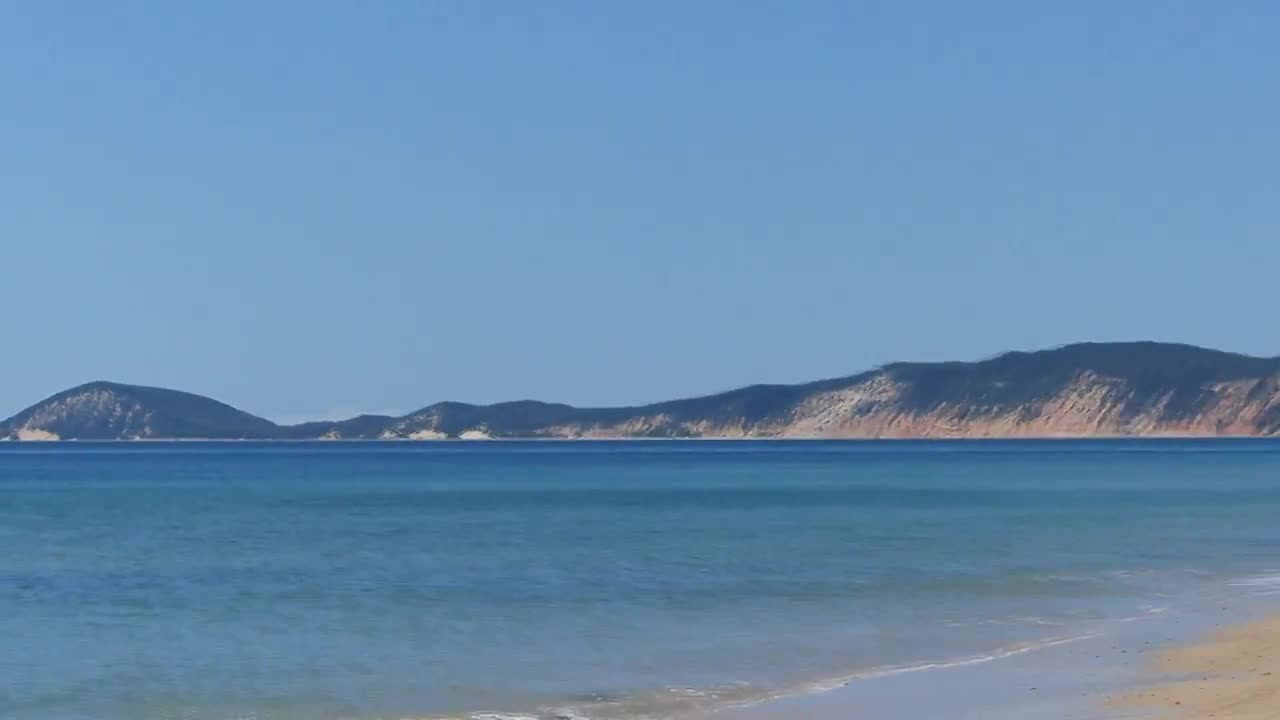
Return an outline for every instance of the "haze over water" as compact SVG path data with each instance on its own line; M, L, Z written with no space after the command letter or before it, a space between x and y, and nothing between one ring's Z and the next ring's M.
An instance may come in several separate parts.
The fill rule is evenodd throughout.
M1 445L0 456L0 716L39 720L358 720L503 714L605 718L675 717L853 682L844 692L856 698L860 680L890 671L1007 655L1118 632L1148 618L1193 618L1213 599L1270 592L1280 538L1280 441L1146 441L958 442L251 443ZM1008 673L1010 663L994 659L981 672ZM927 671L913 674L912 683L930 683Z

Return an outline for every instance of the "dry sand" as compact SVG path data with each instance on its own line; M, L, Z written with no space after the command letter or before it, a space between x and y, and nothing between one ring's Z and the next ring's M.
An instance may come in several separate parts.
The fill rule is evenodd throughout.
M1202 643L1158 653L1153 669L1171 675L1172 681L1138 689L1113 699L1114 708L1142 717L1235 720L1280 720L1280 616L1263 621L1234 627L1221 632Z

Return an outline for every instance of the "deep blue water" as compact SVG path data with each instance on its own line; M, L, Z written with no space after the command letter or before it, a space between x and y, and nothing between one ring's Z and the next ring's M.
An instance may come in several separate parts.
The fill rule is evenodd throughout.
M1280 554L1280 441L798 442L0 444L0 717L36 720L319 720L461 716L488 711L536 716L682 717L730 700L746 700L883 668L974 657L1105 631L1115 623L1190 608L1209 593L1268 592Z

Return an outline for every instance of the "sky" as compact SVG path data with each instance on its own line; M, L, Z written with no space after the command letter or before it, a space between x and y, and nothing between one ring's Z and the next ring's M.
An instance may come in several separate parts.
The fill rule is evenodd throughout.
M1280 43L1280 2L1142 2L593 2L7 2L0 0L0 286L9 309L0 328L0 418L63 388L96 379L188 389L281 421L412 410L442 399L476 402L534 399L592 405L643 403L763 382L794 382L849 374L892 360L970 359L1085 340L1175 340L1262 355L1280 354L1273 313L1280 256Z

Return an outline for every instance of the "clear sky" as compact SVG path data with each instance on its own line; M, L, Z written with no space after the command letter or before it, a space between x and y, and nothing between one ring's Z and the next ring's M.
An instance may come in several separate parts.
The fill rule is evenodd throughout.
M552 2L120 2L0 2L0 282L7 305L0 345L0 418L59 389L95 378L167 386L203 393L277 420L412 409L444 398L477 402L532 398L586 404L640 403L757 382L791 382L852 373L892 359L967 359L1088 339L1170 339L1271 356L1280 352L1275 313L1280 266L1280 3L1266 2Z

